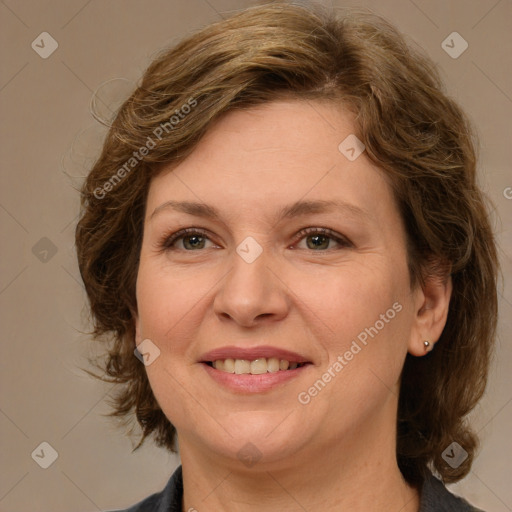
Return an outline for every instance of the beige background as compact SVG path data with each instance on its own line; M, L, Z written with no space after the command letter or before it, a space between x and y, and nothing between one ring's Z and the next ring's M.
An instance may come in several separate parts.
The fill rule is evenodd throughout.
M73 240L78 204L77 187L96 150L103 131L90 114L90 99L97 90L100 114L136 81L156 51L179 40L185 34L255 2L227 0L122 0L4 0L0 3L2 72L0 82L1 136L1 167L0 218L2 257L0 292L2 339L0 410L1 451L0 510L13 512L30 511L70 512L103 510L127 506L162 488L177 464L177 459L149 445L132 455L130 443L103 414L109 410L105 401L111 389L84 375L79 369L92 346L86 335L85 296L75 260ZM512 309L511 273L512 235L510 228L512 197L510 118L512 112L511 55L512 2L508 0L402 0L339 2L335 5L364 5L387 17L422 46L440 66L450 94L457 98L476 124L481 141L481 183L496 205L505 285L501 291L500 343L487 395L472 417L483 439L483 447L470 475L452 489L487 511L503 512L512 510L511 449L512 388L510 374L512 355L510 340ZM440 44L452 31L458 31L470 46L457 60L450 57ZM47 60L40 57L30 45L45 30L58 42L58 48ZM45 440L58 452L58 459L47 469L42 469L30 455Z

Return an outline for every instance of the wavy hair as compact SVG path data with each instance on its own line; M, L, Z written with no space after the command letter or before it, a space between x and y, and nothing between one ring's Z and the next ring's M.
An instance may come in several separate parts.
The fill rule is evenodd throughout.
M137 309L135 290L147 192L151 180L165 164L179 163L191 152L214 121L227 112L281 99L323 100L341 104L356 115L356 135L366 145L366 155L388 175L406 228L411 288L450 267L453 287L447 323L434 351L423 357L407 356L402 373L397 420L397 460L404 477L411 483L422 481L430 467L448 483L457 481L469 473L478 441L466 418L485 390L497 319L497 252L485 197L477 184L474 134L465 113L445 92L437 66L388 21L364 9L346 9L337 13L317 5L296 5L285 1L254 6L194 33L156 57L144 73L140 84L118 111L110 127L100 155L81 188L81 215L75 232L79 267L89 301L95 338L105 344L106 354L99 364L102 379L118 384L112 414L133 423L134 413L142 432L137 448L151 435L158 445L176 451L175 430L157 404L142 364L134 357L135 339L133 314ZM458 468L452 468L442 459L442 452L456 440L470 455Z

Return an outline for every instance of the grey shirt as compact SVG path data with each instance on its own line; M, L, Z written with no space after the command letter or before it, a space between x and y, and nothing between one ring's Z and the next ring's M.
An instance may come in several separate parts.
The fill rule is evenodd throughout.
M446 488L443 483L432 475L424 482L422 488L419 512L484 512L479 509L474 508L464 500L450 493ZM176 469L165 487L161 492L152 495L135 505L129 508L118 512L182 512L181 504L182 506L183 487L181 466Z

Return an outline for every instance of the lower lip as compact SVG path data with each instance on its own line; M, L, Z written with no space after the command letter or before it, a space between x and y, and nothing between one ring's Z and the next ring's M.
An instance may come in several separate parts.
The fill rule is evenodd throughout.
M240 375L217 370L205 363L202 364L206 371L215 381L233 391L239 393L260 393L274 389L277 386L300 376L310 365L308 364L292 370L281 370L277 372L257 375L245 374Z

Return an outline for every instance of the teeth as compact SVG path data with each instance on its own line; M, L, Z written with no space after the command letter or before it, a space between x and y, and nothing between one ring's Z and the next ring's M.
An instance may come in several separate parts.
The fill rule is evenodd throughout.
M279 359L275 358L270 358L268 359L267 360L267 371L271 373L275 373L275 372L279 371Z
M251 365L250 361L246 360L241 360L237 359L234 363L234 373L237 374L249 374L251 371Z
M252 361L250 364L250 373L254 375L267 373L267 360L265 359L259 359Z
M227 359L225 360L224 361L224 371L230 373L235 373L235 363L234 359Z
M246 374L256 375L268 373L274 373L279 371L292 370L302 365L303 363L291 362L273 357L271 358L260 358L252 361L240 359L229 359L213 361L212 365L215 369L229 373L239 374L237 375Z

